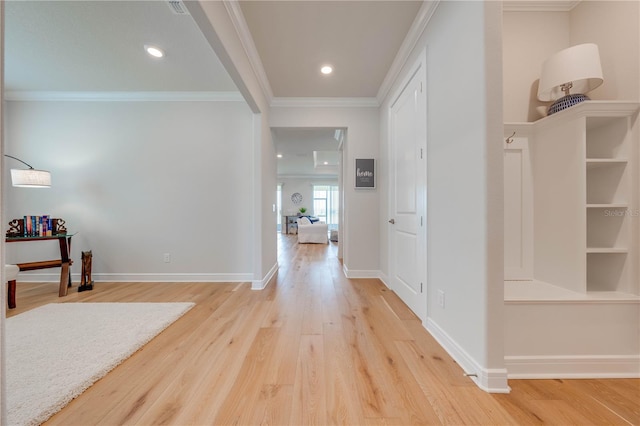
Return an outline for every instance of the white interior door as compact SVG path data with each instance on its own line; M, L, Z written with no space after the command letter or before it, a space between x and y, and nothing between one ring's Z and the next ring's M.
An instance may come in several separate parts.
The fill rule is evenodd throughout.
M390 114L390 197L389 240L390 286L421 320L426 320L427 307L426 288L426 120L426 96L424 92L424 72L420 66L391 107Z

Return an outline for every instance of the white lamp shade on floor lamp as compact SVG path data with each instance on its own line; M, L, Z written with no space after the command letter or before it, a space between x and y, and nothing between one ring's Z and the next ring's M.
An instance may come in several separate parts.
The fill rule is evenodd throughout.
M47 188L51 187L51 173L48 171L35 169L30 165L22 160L13 156L5 154L4 156L18 161L26 165L29 169L11 169L12 186L17 187L42 188Z
M542 101L557 101L550 108L550 113L556 112L572 105L588 99L585 94L601 85L604 82L598 46L592 42L571 47L558 52L549 58L543 63L539 82L538 99ZM562 99L566 106L558 104ZM566 97L570 96L571 100Z
M48 171L32 169L11 169L12 186L17 187L46 188L51 187L51 175Z

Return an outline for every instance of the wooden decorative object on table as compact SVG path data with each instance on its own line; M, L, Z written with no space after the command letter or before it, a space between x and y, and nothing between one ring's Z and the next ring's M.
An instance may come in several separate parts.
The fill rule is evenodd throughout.
M52 230L55 235L66 234L67 232L66 223L63 219L57 218L53 218L55 219L52 219L53 226Z
M13 219L13 220L9 222L9 227L6 233L7 238L8 237L15 237L24 236L24 220L22 219Z
M87 291L93 289L93 282L91 277L92 267L92 251L83 251L81 256L82 264L81 283L78 289L78 292Z

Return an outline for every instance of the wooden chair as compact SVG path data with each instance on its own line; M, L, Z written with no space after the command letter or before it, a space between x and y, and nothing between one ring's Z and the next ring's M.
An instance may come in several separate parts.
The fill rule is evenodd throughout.
M19 271L19 267L16 265L5 265L5 275L8 285L7 283L8 306L10 309L14 309L16 306L16 281Z

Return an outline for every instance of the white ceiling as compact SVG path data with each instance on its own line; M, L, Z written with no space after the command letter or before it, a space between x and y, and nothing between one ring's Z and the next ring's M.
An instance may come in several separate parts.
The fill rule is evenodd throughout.
M81 92L114 91L118 92L137 91L237 91L236 87L190 15L175 15L165 1L10 1L5 1L5 87L7 91L52 91ZM156 44L166 50L166 55L161 61L148 56L143 49L146 43Z
M220 92L237 91L236 87L190 15L176 15L167 0L119 1L77 0L71 1L39 1L5 0L5 88L9 91L118 91L187 91ZM401 0L321 0L260 1L240 0L235 10L241 12L239 18L246 26L237 29L253 40L249 55L260 62L273 96L301 98L318 97L376 97L406 35L417 36L409 32L414 19L429 1ZM571 10L579 0L512 0L504 2L505 10ZM162 60L154 60L143 53L145 43L155 43L168 53ZM336 71L329 77L320 74L319 67L326 63L333 65Z
M237 91L235 85L189 15L175 15L166 0L136 1L20 1L10 0L5 2L5 86L7 91L66 91L70 92L125 91ZM274 96L279 97L375 97L384 78L422 3L418 1L395 0L391 1L243 1L239 4ZM143 44L156 44L166 50L166 57L160 60L148 57L143 51ZM321 75L318 68L325 63L333 64L335 71L330 77Z
M379 1L241 1L240 6L275 97L375 97L403 41L421 6L423 1ZM335 70L330 76L320 74L321 65L330 64Z
M176 15L167 0L119 1L78 0L72 1L33 1L7 0L5 4L5 89L11 95L27 92L189 92L205 93L238 92L236 87L190 15ZM373 98L380 93L385 78L407 34L417 36L410 32L414 19L429 1L389 0L323 0L257 1L241 0L235 10L240 12L238 32L252 40L248 53L266 79L268 97L285 98ZM280 176L335 175L338 167L332 166L325 169L313 167L313 151L329 151L337 148L333 129L274 129L273 138L278 151L286 156L278 162ZM504 2L506 10L570 10L579 2L575 0L515 0ZM167 56L161 60L150 58L143 51L144 44L155 44L165 50ZM320 75L319 68L325 64L333 65L335 72L329 76Z
M237 92L237 88L189 14L176 15L166 0L128 1L28 1L10 0L5 2L5 88L9 95L18 98L25 93L74 92ZM324 97L349 98L360 97L371 98L375 97L421 6L423 1L392 0L322 1L297 0L291 1L242 1L239 8L256 50L248 53L258 60L265 73L272 96L301 98ZM285 155L278 162L279 176L337 176L337 142L334 138L335 129L274 129L273 136L277 150ZM154 44L165 50L166 56L160 60L149 57L143 50L144 44ZM327 166L314 167L314 151L334 151L316 154L333 163ZM322 75L318 69L325 64L333 65L335 72L329 76Z
M282 158L278 158L278 176L282 178L327 178L338 179L340 152L338 151L340 143L336 137L336 129L332 128L272 128L272 135L277 154L282 154ZM323 164L326 160L327 165Z

